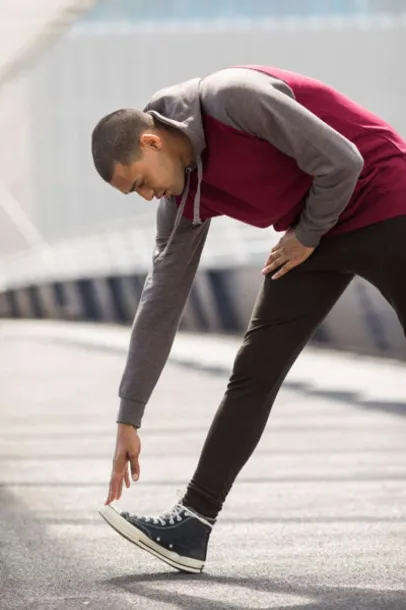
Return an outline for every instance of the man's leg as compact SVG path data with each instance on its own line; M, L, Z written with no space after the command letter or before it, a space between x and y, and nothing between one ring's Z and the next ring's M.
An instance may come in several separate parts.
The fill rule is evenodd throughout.
M352 237L356 243L351 249L355 250L351 267L354 273L364 278L377 288L393 307L406 335L406 215L381 222L357 232L352 235L348 234L348 242Z
M237 355L226 392L213 421L204 445L197 468L182 503L208 518L215 518L222 507L223 503L239 472L251 455L262 435L274 400L284 379L295 360L317 327L335 303L352 279L352 274L334 271L322 271L317 268L318 255L316 250L315 254L302 265L293 270L281 279L273 280L269 277L265 279L241 348Z
M364 277L378 288L395 309L404 329L406 328L406 284L404 277L406 266L406 217L402 217L334 237L326 238L307 261L279 280L266 279L256 305L242 346L237 356L227 390L209 432L195 473L182 503L158 517L140 516L106 506L100 513L114 529L137 545L178 569L188 572L200 572L204 567L210 533L215 519L237 475L256 447L267 421L272 404L283 380L294 361L314 331L349 283L354 274Z
M242 346L238 353L226 393L209 432L195 475L189 486L185 497L170 510L157 517L149 515L139 515L108 506L103 507L100 514L116 531L139 547L146 550L165 562L180 570L194 573L202 571L205 563L209 539L215 519L238 473L253 451L262 434L274 399L285 376L299 353L314 331L352 279L352 273L336 271L337 261L322 244L307 261L279 280L265 279Z

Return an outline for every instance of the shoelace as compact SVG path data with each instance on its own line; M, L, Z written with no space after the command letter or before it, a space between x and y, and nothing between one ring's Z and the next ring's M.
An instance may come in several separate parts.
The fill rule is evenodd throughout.
M212 529L214 524L214 522L207 521L206 519L197 513L181 504L177 504L170 510L165 512L158 516L149 516L134 514L136 518L143 520L148 523L152 523L156 525L175 525L175 520L180 523L186 515L189 515L197 519L204 524Z
M178 523L182 521L184 515L181 514L185 512L185 507L177 503L171 510L167 511L156 517L149 517L143 516L139 517L147 522L151 522L155 524L166 525L168 524L173 525L175 524L175 519Z

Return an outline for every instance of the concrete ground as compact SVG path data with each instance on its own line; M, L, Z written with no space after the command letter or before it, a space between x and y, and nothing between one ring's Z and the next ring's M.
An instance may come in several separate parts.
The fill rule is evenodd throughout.
M0 610L96 610L158 609L237 610L250 609L347 610L406 609L406 378L403 364L306 349L279 396L259 447L239 476L213 533L205 573L196 576L182 575L127 542L108 527L96 511L106 498L114 445L117 389L124 363L129 330L125 328L0 321ZM158 513L172 506L193 472L205 434L225 387L229 367L238 342L232 338L181 336L147 409L142 431L141 480L126 491L118 505L134 511Z

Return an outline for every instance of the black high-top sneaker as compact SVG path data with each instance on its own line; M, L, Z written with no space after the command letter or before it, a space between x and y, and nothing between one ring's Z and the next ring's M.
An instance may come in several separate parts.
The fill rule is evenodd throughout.
M138 546L154 555L158 558L181 571L192 573L198 573L202 571L205 564L208 542L214 520L205 518L182 504L176 504L172 509L158 516L143 516L119 510L109 505L103 507L99 512L108 524L120 534Z

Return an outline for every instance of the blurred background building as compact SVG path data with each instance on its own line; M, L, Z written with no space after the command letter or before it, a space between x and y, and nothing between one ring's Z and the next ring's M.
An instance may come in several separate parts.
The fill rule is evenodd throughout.
M88 1L0 0L0 161L0 305L2 316L49 317L127 322L132 319L151 258L154 235L155 206L134 196L126 199L102 182L94 170L90 153L90 134L96 122L106 113L124 106L142 107L156 89L230 65L251 63L275 65L324 80L386 119L406 138L406 82L403 65L406 49L406 0L202 0L110 0ZM260 267L277 237L272 230L254 229L223 217L213 222L201 269L181 326L206 331L242 331L261 280ZM358 279L341 299L315 337L315 341L342 348L405 357L404 338L394 314L375 289Z

